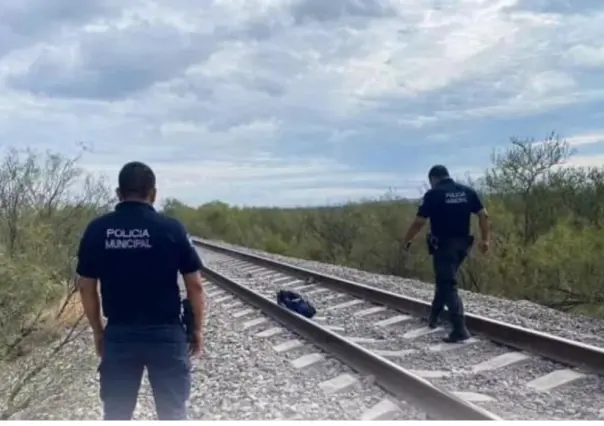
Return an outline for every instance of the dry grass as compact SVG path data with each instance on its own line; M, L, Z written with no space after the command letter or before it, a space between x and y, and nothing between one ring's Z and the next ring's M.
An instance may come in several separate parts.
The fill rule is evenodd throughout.
M78 326L82 321L84 314L80 300L79 293L75 291L64 296L48 306L33 323L34 327L26 338L23 340L19 355L24 355L40 345L48 344L61 336L66 332L71 329Z
M50 344L80 325L83 317L83 310L80 303L80 299L78 293L73 293L62 298L51 304L45 309L37 314L33 314L26 326L22 330L20 336L17 336L9 349L4 355L4 361L10 363L15 361L46 345Z
M50 321L61 328L71 327L77 324L81 319L84 314L79 295L80 294L76 293L63 298L55 304L50 307L47 313L49 316Z

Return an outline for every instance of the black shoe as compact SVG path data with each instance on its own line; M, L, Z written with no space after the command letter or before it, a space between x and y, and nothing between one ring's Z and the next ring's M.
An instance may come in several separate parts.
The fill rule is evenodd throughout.
M436 317L430 316L428 319L428 327L431 329L436 329L438 326L438 317Z
M470 333L466 330L462 332L452 332L446 337L442 340L446 343L457 343L462 342L469 339L471 337Z

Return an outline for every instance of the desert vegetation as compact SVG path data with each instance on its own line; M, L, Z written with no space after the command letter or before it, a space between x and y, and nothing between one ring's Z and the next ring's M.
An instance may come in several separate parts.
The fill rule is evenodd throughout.
M528 300L560 310L598 316L604 315L604 264L601 260L604 242L604 167L571 167L568 163L574 153L566 140L553 133L541 140L512 138L505 148L492 154L492 163L482 176L469 182L480 190L493 224L492 250L485 256L474 251L460 273L461 286L466 289L516 300ZM416 212L418 201L387 195L380 200L368 200L334 206L310 208L240 208L217 201L194 207L172 198L164 205L165 212L182 220L192 234L285 255L338 264L379 273L432 280L430 261L423 243L415 244L410 258L404 261L402 239Z
M72 158L55 153L10 149L4 151L0 164L0 419L9 419L23 410L54 396L73 379L69 373L70 363L65 360L65 351L82 331L82 317L74 286L75 257L79 238L88 221L111 207L112 193L105 181L88 174L78 165L84 150Z

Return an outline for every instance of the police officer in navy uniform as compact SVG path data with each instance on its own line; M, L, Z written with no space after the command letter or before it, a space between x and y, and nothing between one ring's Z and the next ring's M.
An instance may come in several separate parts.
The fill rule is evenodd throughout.
M204 296L200 271L202 264L182 224L176 220L159 214L153 207L156 196L156 180L153 171L144 163L132 162L125 165L120 172L117 193L120 202L112 212L94 220L87 226L80 243L77 268L78 282L83 308L93 331L97 353L101 358L99 369L100 379L100 393L106 420L130 420L135 407L143 373L146 367L153 394L159 420L175 420L186 419L186 405L190 391L190 356L201 353ZM195 321L191 340L187 338L181 318L181 299L177 276L181 272ZM106 326L101 322L101 299Z
M427 219L430 219L431 232L427 235L428 249L433 258L433 266L435 277L435 293L428 322L430 328L436 328L440 314L447 307L452 328L451 332L444 340L451 343L467 340L470 336L465 324L463 303L458 295L456 277L459 268L466 257L474 241L474 237L470 235L470 218L472 214L478 215L481 234L479 248L485 254L489 249L490 232L487 213L478 195L474 189L456 182L451 178L445 166L435 165L429 172L430 189L425 194L416 216L405 237L405 248L409 249L412 241L423 227Z

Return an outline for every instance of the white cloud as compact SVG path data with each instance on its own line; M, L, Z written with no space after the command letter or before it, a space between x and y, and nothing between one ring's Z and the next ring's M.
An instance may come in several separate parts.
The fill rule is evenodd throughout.
M578 66L598 68L604 67L604 44L600 44L599 46L580 44L572 47L568 52L568 59Z
M604 101L600 71L604 33L604 6L586 13L523 0L224 0L195 2L191 0L119 2L115 0L92 0L88 2L25 0L18 5L0 1L0 143L51 148L70 153L79 139L91 143L95 150L85 158L88 169L114 175L123 162L133 159L148 161L157 171L163 193L197 203L217 197L244 204L307 203L382 193L393 187L414 196L425 179L425 168L440 161L440 147L456 143L462 126L464 144L484 140L484 123L513 120ZM565 133L565 126L594 128L598 122L577 124L570 114L564 123L556 122L556 130ZM486 158L455 158L455 163L481 168ZM417 150L407 153L400 139L417 140ZM583 143L588 135L571 143Z
M604 167L604 155L600 155L582 156L578 155L572 157L567 163L568 166L585 167Z
M154 170L157 176L160 201L169 197L186 198L198 202L220 199L235 203L248 203L253 204L255 200L270 204L275 198L288 205L319 203L328 199L340 201L351 197L356 198L371 195L383 195L389 189L409 185L412 190L421 183L416 180L403 182L397 181L400 177L393 173L369 173L359 174L345 165L320 158L312 159L306 163L288 162L268 156L261 156L245 160L231 161L202 161L192 162L184 160L176 164L169 162L154 162ZM85 163L85 168L95 174L107 174L117 176L120 164L105 164ZM337 193L336 188L342 189L341 194Z
M576 146L587 145L602 142L604 142L604 131L600 132L595 132L578 134L566 139L569 144L574 147Z
M528 85L531 92L528 92L537 96L550 95L553 93L561 93L559 92L567 93L568 91L576 86L574 79L568 75L564 73L553 71L547 71L535 75L530 80Z

